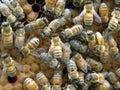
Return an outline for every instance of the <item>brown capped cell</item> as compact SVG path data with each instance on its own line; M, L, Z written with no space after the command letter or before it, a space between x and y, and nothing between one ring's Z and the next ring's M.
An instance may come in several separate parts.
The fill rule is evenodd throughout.
M19 0L20 5L22 6L26 4L27 4L27 0Z
M34 20L35 20L38 15L38 13L36 13L32 11L32 12L27 15L27 21L30 22Z
M8 83L4 86L4 90L13 90L13 85L9 83Z
M24 11L26 15L27 13L27 15L32 12L32 6L30 4L26 4L22 6L22 7ZM22 1L23 0L21 0L21 1Z

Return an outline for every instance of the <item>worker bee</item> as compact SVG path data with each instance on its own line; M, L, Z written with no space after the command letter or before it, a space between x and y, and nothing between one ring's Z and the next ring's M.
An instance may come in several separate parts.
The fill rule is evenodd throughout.
M96 32L95 36L96 34L96 38L98 45L104 45L104 38L101 34L100 32Z
M77 67L75 61L73 61L72 59L68 61L67 64L68 77L70 81L74 86L76 89L80 88L84 88L84 74L82 72L78 72L77 69Z
M29 41L24 47L23 45L21 49L20 50L20 56L23 57L27 56L28 55L34 50L38 47L39 43L39 39L36 37L35 37Z
M57 17L61 16L63 11L65 7L66 0L57 0L55 8L55 14Z
M45 0L45 11L47 11L51 13L54 13L55 9L55 7L57 0Z
M120 8L116 7L112 13L112 17L109 22L107 30L108 35L109 34L117 32L119 30L119 26L120 14Z
M0 2L0 7L1 5L0 9L0 13L1 12L3 16L8 17L11 13L11 12L8 6L3 3Z
M112 84L114 84L118 81L117 77L114 72L109 72L107 76L108 81Z
M67 8L65 10L64 8L62 15L66 20L70 20L72 15L72 10Z
M75 7L79 7L83 4L84 0L73 0L73 4Z
M3 3L0 2L0 7L1 5L0 9L0 13L1 12L3 16L7 17L8 22L12 25L16 22L17 19L12 13L8 6Z
M23 25L21 23L19 26L18 24L17 30L15 32L15 42L14 40L15 46L18 50L19 49L24 45L25 37L25 30Z
M42 34L41 32L42 37L49 36L53 33L57 31L56 30L62 26L64 26L66 23L66 19L63 17L59 18L53 20L49 23L48 27L45 27L42 32Z
M57 72L59 73L55 73L52 79L52 90L61 90L62 80L62 76L61 72Z
M11 27L8 22L3 22L2 25L2 31L1 29L2 33L2 38L3 46L5 49L9 49L12 48L13 42L13 32Z
M3 70L2 75L4 76L7 71L8 80L11 84L12 83L16 81L17 80L16 75L16 68L20 71L24 71L24 67L20 64L13 60L11 56L5 53L6 54L4 54L0 57L4 60L2 62L3 66Z
M91 83L102 83L105 79L105 77L103 73L89 73L88 75L87 73L86 80L89 81Z
M115 72L118 77L120 78L120 68L118 68Z
M18 1L14 0L2 0L2 2L6 4L12 11L15 16L16 16L18 20L21 20L25 18L25 15L23 10Z
M57 59L52 57L50 54L46 53L46 52L44 48L40 48L35 51L31 52L31 56L32 55L39 58L41 60L45 63L49 65L50 68L57 69L60 67L60 63Z
M106 46L104 45L97 45L95 46L93 51L96 56L100 56L101 54L105 52L106 48Z
M70 59L67 63L67 69L68 73L76 72L77 71L77 67L75 61L74 61Z
M103 81L103 82L95 86L95 90L110 90L111 88L111 87L110 83L106 80Z
M83 26L81 25L74 25L73 27L65 29L66 30L61 33L64 38L70 38L74 36L79 35L83 30Z
M103 67L102 63L99 62L91 58L86 58L86 62L90 65L93 71L100 72L102 69L103 71Z
M103 23L107 23L109 19L108 13L109 15L109 10L107 4L105 3L101 3L99 9L99 13L101 17Z
M43 29L46 25L48 22L48 20L44 17L40 18L35 21L31 22L30 23L25 25L25 31L28 32L32 32L39 29Z
M69 84L67 85L66 85L64 90L75 90L77 89L73 86L75 85Z
M58 59L62 58L62 47L61 42L62 42L58 34L53 34L51 42L51 44L50 50L51 48L52 47L53 47L52 50L49 51L53 51L52 52L54 58ZM49 53L50 53L50 52L49 52Z
M39 88L36 82L30 78L28 76L26 79L25 77L24 84L25 88L29 90L39 90Z
M115 89L118 90L120 89L120 82L119 82L117 77L114 72L109 72L107 76L108 81L112 84Z
M116 59L117 61L117 59L120 60L120 55L118 47L114 47L110 48L110 51L109 51L112 58Z
M66 43L63 45L62 58L61 60L66 64L67 64L67 62L70 58L71 53L70 44L68 43Z
M73 23L75 24L79 24L82 19L84 18L84 24L88 26L91 26L93 23L93 15L95 17L95 21L99 23L101 23L101 18L100 17L97 13L94 8L93 3L92 1L87 1L82 12L79 14L80 15L74 18L73 19Z
M88 73L88 70L92 69L91 68L88 64L84 59L81 54L78 53L76 54L72 57L72 61L73 59L76 63L77 67L85 73Z
M14 25L17 21L17 18L12 14L10 14L7 18L7 19L10 24L10 25L14 27Z
M120 0L115 0L115 4L118 5L120 4Z
M110 60L109 50L105 50L105 52L101 53L100 56L100 61L105 64L105 62L106 64L108 60Z
M108 44L110 48L115 47L117 47L117 44L113 36L109 36L108 39Z
M86 45L77 40L71 40L70 43L71 47L75 50L81 53L87 54L88 52L89 54L89 47Z
M96 37L93 31L89 30L88 32L87 30L88 38L88 45L91 50L93 50L97 43L96 38Z
M41 88L41 90L51 90L51 87L49 82L47 78L44 74L45 73L40 72L36 74L35 79L40 86ZM34 90L34 89L33 88L33 90Z

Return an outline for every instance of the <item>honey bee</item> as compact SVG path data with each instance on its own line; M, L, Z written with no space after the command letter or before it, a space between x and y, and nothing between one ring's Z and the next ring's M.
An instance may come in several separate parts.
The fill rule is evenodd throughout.
M0 7L1 5L0 9L0 13L1 12L3 16L8 17L11 13L11 11L8 6L3 3L0 2Z
M62 80L62 75L59 71L58 73L55 73L52 79L52 90L61 90Z
M118 77L120 78L120 68L118 68L115 72Z
M39 48L38 50L31 52L31 56L32 55L36 57L40 58L40 60L41 60L45 63L49 65L50 68L57 69L61 66L60 62L56 59L51 56L51 55L46 52L44 48Z
M67 84L64 90L76 90L76 89L72 84L68 84L68 86Z
M49 68L57 69L61 66L60 62L55 58L51 59L51 61L47 64L51 67Z
M101 3L99 9L99 13L101 17L103 23L107 23L109 19L108 13L109 15L109 10L107 4L105 3Z
M93 51L96 56L100 56L101 54L105 52L106 48L105 45L96 45L94 49L94 51Z
M86 62L90 65L93 71L100 72L103 68L103 67L102 63L99 62L91 58L86 58Z
M107 33L109 34L117 32L119 30L119 26L120 14L120 8L116 7L112 13L112 17L109 22L107 29Z
M45 10L49 12L54 13L55 9L55 7L57 0L45 0Z
M94 8L93 3L92 1L87 1L82 12L78 15L80 16L75 16L77 17L73 18L73 23L75 24L79 24L80 22L80 20L81 22L83 18L84 20L84 24L88 26L91 26L93 23L93 15L95 17L95 21L99 23L101 23L101 19L99 15L97 13Z
M101 53L100 58L100 60L103 64L108 63L106 62L111 59L110 58L109 50L105 50L105 52Z
M45 27L42 32L42 34L41 32L42 37L49 36L53 33L57 31L56 30L62 26L64 26L66 23L66 19L63 17L59 18L53 20L49 23L48 27Z
M13 60L11 56L5 53L6 54L4 54L0 57L4 60L2 62L3 66L3 70L2 75L6 75L5 74L7 71L8 80L11 84L12 83L16 81L17 80L16 76L17 78L16 72L16 68L20 71L24 71L24 67L20 64Z
M115 0L115 4L118 5L120 4L120 0Z
M108 81L112 84L115 89L118 90L120 89L120 82L118 80L117 75L116 77L115 73L111 72L109 72L107 76Z
M71 59L71 61L70 59L67 63L68 77L69 79L76 89L80 88L84 88L84 73L80 72L77 71L77 67L75 62Z
M113 36L109 36L108 39L108 44L110 48L115 47L117 47L117 44Z
M81 53L85 53L85 54L89 53L89 47L86 45L81 43L80 41L76 40L71 40L70 43L71 47L75 50Z
M92 83L102 83L105 79L105 77L103 73L89 73L88 75L87 73L86 80Z
M22 25L18 25L18 27L16 31L15 32L15 42L14 40L15 46L18 50L19 49L24 45L25 37L25 30L23 25L21 24Z
M14 0L2 0L2 2L6 4L12 11L15 16L16 16L18 20L21 20L25 18L25 15L23 10L18 1Z
M96 84L95 90L111 90L111 86L109 82L106 80L103 81L103 82L97 85Z
M26 79L25 77L24 84L25 88L29 90L39 90L39 88L36 82L30 78L28 76Z
M12 48L13 42L13 32L11 27L8 22L3 22L2 25L2 31L1 29L2 35L2 40L4 49L8 49Z
M25 25L25 30L27 33L32 32L39 29L43 29L46 25L48 22L48 20L44 17L40 18L35 21L31 22L30 23Z
M8 6L3 3L0 2L0 7L1 5L0 9L0 13L1 12L3 16L7 17L8 22L12 25L16 22L17 19L12 13Z
M69 43L65 43L63 46L62 59L62 60L66 65L67 63L67 62L70 58L71 53L70 44Z
M96 34L96 38L98 45L104 45L104 38L101 34L100 32L96 32L95 36Z
M61 33L64 38L70 38L74 36L79 35L83 30L83 26L81 25L74 25L73 27L65 29L66 30Z
M51 90L51 87L49 82L47 78L44 74L45 73L40 72L36 74L35 78L38 84L40 85L41 89L42 90ZM34 90L34 89L33 88L33 90Z
M67 8L65 10L64 8L62 15L66 20L70 20L72 15L72 10Z
M72 61L73 59L76 63L77 67L85 73L88 73L88 70L92 69L91 68L88 64L84 59L81 54L78 53L76 54L72 57Z
M84 0L73 0L73 4L75 7L79 7L83 4Z
M51 47L53 47L52 50L49 51L52 51L53 57L57 59L63 58L62 57L62 46L61 42L62 42L58 34L54 34L52 37L51 44L52 42Z
M55 8L55 14L57 17L61 16L63 11L65 7L66 0L57 0Z
M24 57L28 55L34 50L38 47L39 43L39 39L36 37L35 37L29 41L25 46L21 46L23 47L19 50L21 51L19 52L21 57Z
M112 84L114 84L118 81L117 77L114 72L109 72L107 76L108 81Z
M93 50L97 43L96 38L96 37L93 31L89 30L88 32L87 30L88 38L88 45L91 50Z

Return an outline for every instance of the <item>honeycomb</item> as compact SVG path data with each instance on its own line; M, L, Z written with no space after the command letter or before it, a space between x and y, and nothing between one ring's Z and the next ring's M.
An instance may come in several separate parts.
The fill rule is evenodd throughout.
M13 45L13 48L8 51L12 58L19 63L24 66L25 70L24 72L17 70L17 81L14 83L9 83L7 79L7 76L4 76L4 78L0 78L0 90L25 90L23 84L24 78L27 77L32 77L30 78L34 79L35 74L41 71L45 74L49 81L51 81L51 79L53 76L54 72L58 71L62 71L63 73L63 82L62 86L69 82L68 79L67 72L65 64L61 62L61 66L60 68L56 70L52 69L46 64L40 60L41 59L35 57L31 55L28 56L24 58L23 59L19 58L18 51ZM45 16L44 9L44 4L45 6L44 0L20 0L20 3L23 9L25 14L26 14L26 18L23 21L25 24L35 20L35 19L40 17ZM40 39L40 43L39 47L44 48L47 50L49 49L50 43L50 39L51 38L47 37L43 39L40 35L41 30L38 30L31 34L29 34L26 36L26 40L32 37L38 37ZM120 63L117 62L113 60L105 64L104 65L104 70L102 71L111 71L116 72L114 71L118 68L120 68ZM92 27L90 27L84 26L85 30L92 30L96 31L103 32L105 27L102 25L97 24L99 23L94 22ZM74 17L78 15L83 8L75 8L72 4L72 0L67 0L66 7L72 8L74 9L72 17ZM114 7L116 7L114 0L103 0L103 2L107 3L107 4L109 7L109 12L111 13ZM118 42L117 43L120 50L120 32L119 32L113 35L116 38L114 39ZM3 17L0 13L0 26L5 19L5 17ZM0 54L2 54L2 47L0 44ZM93 55L92 55L89 57L95 58L97 60L99 59ZM70 27L72 26L71 22L66 24ZM51 16L48 16L49 20L51 20ZM1 33L0 36L0 41L2 41L1 38ZM120 5L117 6L120 7ZM2 71L2 66L1 69ZM120 82L120 77L119 80ZM86 57L85 55L84 57ZM1 63L1 59L0 61Z

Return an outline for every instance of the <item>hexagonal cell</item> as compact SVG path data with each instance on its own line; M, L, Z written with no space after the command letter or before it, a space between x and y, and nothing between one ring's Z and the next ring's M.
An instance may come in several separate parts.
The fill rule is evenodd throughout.
M39 12L40 10L40 5L39 4L36 4L32 5L32 10L35 12Z
M30 4L34 4L35 2L35 0L28 0L26 1Z

